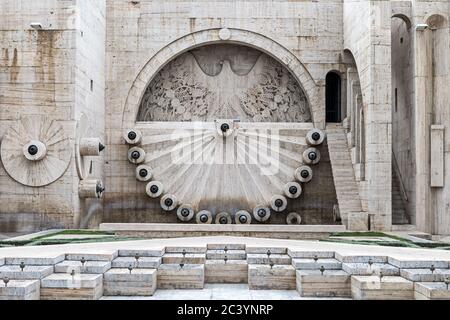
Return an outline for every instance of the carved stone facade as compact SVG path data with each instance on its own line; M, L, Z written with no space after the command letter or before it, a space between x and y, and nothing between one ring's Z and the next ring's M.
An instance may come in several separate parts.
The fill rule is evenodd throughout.
M371 1L367 0L291 1L204 1L52 0L31 7L25 0L3 0L0 5L0 134L2 153L0 168L0 231L27 231L58 227L96 227L102 222L203 222L191 216L208 210L207 220L240 223L256 208L270 211L271 217L266 220L252 216L252 223L285 224L294 221L304 224L326 224L343 223L350 230L415 229L441 235L450 234L449 188L450 174L448 93L449 75L449 1ZM201 156L229 145L244 152L245 161L207 165L191 160L181 164L173 162L172 151L187 146L195 151L199 148L195 141L211 149L202 149ZM335 73L340 81L337 107L338 123L325 123L328 73ZM14 134L29 117L37 119L29 129L37 131L41 123L53 123L50 134ZM314 178L306 183L296 169L315 161L308 158L310 148L316 148L320 161L311 165ZM264 161L251 161L253 149L267 163L279 160L279 170L269 177L258 174ZM284 199L286 188L298 186L303 189L301 197ZM311 139L314 128L328 137L316 146ZM250 138L261 141L275 130L278 136L253 148ZM166 188L154 197L148 195L154 185ZM189 132L190 142L174 137L181 132ZM169 198L178 205L164 203Z
M185 53L168 64L156 75L147 88L140 106L137 121L213 121L217 119L236 119L247 122L311 122L309 104L303 91L297 82L287 69L274 59L259 51L248 47L233 45L208 45Z

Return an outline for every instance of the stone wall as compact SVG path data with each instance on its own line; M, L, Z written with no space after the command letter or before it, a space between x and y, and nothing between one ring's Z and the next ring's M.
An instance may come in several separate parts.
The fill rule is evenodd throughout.
M287 50L301 63L303 69L300 73L311 79L309 83L299 83L313 94L309 96L314 110L314 121L318 127L324 128L324 93L325 75L331 70L341 70L340 56L342 49L342 5L339 1L304 2L274 1L270 6L264 1L239 2L235 1L142 1L134 4L128 1L107 1L107 69L109 73L107 77L107 119L108 145L106 171L108 189L105 194L105 206L104 221L161 221L176 222L176 216L162 213L158 202L143 196L142 183L137 182L134 176L134 168L126 158L127 148L122 138L123 131L134 124L138 106L147 84L158 69L152 65L163 66L175 57L177 53L199 45L220 29L240 30L239 43L259 48L263 40L270 44L262 50L289 65L289 60L284 60L281 50ZM326 211L316 204L316 216L308 214L309 223L331 223L332 203L335 199L329 164L327 169L323 169L323 175L329 177L329 181L331 189L323 193L326 200L323 205ZM313 194L315 200L321 199L320 193L317 189ZM316 219L324 214L325 219ZM312 203L305 206L314 207Z
M100 127L91 134L103 134L104 97L104 57L103 51L105 11L101 1L96 1L94 6L90 1L55 1L38 2L5 0L1 2L0 37L1 48L0 73L0 136L4 136L24 115L45 115L62 126L70 141L71 162L62 177L47 186L36 188L25 186L12 179L0 164L0 230L21 232L52 228L74 227L78 225L81 202L78 197L78 178L74 158L74 149L76 122L80 113L86 112L92 123ZM89 82L85 78L88 73L95 81L97 93L88 92ZM43 29L38 31L31 28L30 23L41 23ZM96 175L103 171L100 164L94 166ZM80 31L86 35L82 40Z

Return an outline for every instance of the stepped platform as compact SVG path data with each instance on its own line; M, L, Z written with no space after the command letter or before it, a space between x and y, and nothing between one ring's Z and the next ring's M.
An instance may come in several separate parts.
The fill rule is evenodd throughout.
M0 283L4 286L13 284L17 281L28 281L15 278L26 277L40 279L39 299L98 299L107 293L119 298L131 297L158 296L158 291L180 292L184 290L197 290L202 297L205 285L221 283L238 286L247 285L252 297L257 297L256 291L261 292L260 298L264 298L263 294L281 290L300 293L303 298L315 299L322 297L347 299L351 296L355 299L435 299L447 299L442 289L449 273L450 252L445 250L355 245L328 242L227 237L200 237L202 238L163 239L101 243L90 243L52 246L35 246L0 248L0 262L5 263L0 269L7 272L0 276ZM17 299L30 299L34 296L3 290L0 298L11 298L15 294ZM201 263L163 263L169 261L183 261L183 255L185 260L189 257L200 258ZM426 283L425 288L414 290L417 283ZM367 269L377 270L373 276ZM436 285L428 285L431 281Z
M0 282L0 300L40 300L40 280L10 280L6 286L3 282Z
M325 270L323 273L318 270L296 270L296 288L300 295L304 297L351 297L351 288L350 275L342 270Z
M135 269L131 270L122 268L113 268L105 273L103 279L103 288L105 296L142 296L153 295L156 290L157 284L157 269Z
M351 284L352 298L358 300L414 300L414 284L413 282L398 276L385 276L381 277L375 276L351 276Z
M103 275L95 274L75 274L73 277L71 274L59 273L55 273L41 280L41 300L97 300L103 296Z

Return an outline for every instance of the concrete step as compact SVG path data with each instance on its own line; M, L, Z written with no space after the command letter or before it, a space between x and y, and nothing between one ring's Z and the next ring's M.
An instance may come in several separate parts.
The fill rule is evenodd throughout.
M226 256L227 260L245 260L246 258L246 254L245 250L208 250L206 254L206 259L215 260L224 260Z
M130 266L134 268L158 268L159 266L162 262L162 258L160 257L141 257L137 260L133 257L118 257L112 261L112 268L127 268Z

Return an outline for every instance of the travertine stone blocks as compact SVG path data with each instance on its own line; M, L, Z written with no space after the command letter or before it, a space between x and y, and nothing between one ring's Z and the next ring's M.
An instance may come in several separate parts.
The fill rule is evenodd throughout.
M292 265L295 269L308 270L318 270L322 267L326 269L327 270L338 270L342 269L342 263L335 259L325 258L320 258L316 260L315 259L307 258L296 258L292 259Z
M157 269L137 269L129 270L125 268L113 268L105 273L103 283L104 295L109 296L121 295L122 296L150 296L154 294L157 286Z
M182 263L187 264L204 264L206 260L206 257L204 253L187 253L183 255L182 253L167 253L163 256L162 261L162 263L167 264L178 264Z
M296 275L294 267L290 265L275 265L271 266L258 264L248 264L248 280L249 288L252 290L262 289L263 290L295 290L296 286Z
M264 253L254 253L250 254L247 254L247 260L248 264L264 264L268 265L271 263L278 265L287 265L291 264L291 259L288 255L284 254L272 254L268 255Z
M289 249L288 248L287 253L291 258L311 258L311 259L316 257L319 258L332 258L336 257L334 251L302 251Z
M103 274L111 268L111 261L85 261L84 264L80 261L70 260L66 260L55 265L55 273L70 273L73 271L78 274L78 273L97 274Z
M414 299L414 284L413 282L398 276L385 276L381 277L375 276L351 276L351 290L353 299L360 300L409 300Z
M325 270L323 273L318 270L296 270L296 286L300 296L307 297L351 297L351 283L349 274L341 270Z
M389 257L388 261L389 263L390 264L399 268L406 269L413 269L430 268L432 265L436 268L441 268L445 269L449 268L449 261L437 260L409 260Z
M71 274L61 273L55 273L41 280L41 300L98 300L103 294L103 275L95 274L75 274L73 277Z
M157 283L158 289L202 289L204 286L204 280L205 272L203 264L187 264L182 266L182 267L178 264L161 264L158 270L157 279Z
M416 300L450 300L450 291L446 284L442 282L415 282L414 285L414 296Z
M404 278L416 282L437 282L444 281L445 277L450 277L450 269L435 269L433 272L429 269L400 269L400 275Z
M53 266L25 266L22 271L19 265L5 265L0 268L0 277L8 277L9 279L20 280L39 280L48 276L54 272Z
M139 257L139 259L135 259L134 257L118 257L112 261L112 268L127 268L131 266L131 267L136 268L144 268L157 269L160 265L162 261L162 257Z
M207 250L245 250L246 247L245 244L232 243L228 244L222 244L218 243L220 244L208 244L207 246Z
M246 254L245 250L208 250L206 254L206 258L212 260L222 260L226 257L229 260L245 260L246 258Z
M74 253L66 254L66 260L71 260L80 261L83 259L87 261L110 261L117 257L118 255L118 251L116 251L112 253Z
M189 246L185 247L179 246L168 246L165 248L165 252L166 254L171 253L181 253L184 251L187 253L206 253L207 248L205 247L207 246Z
M10 280L6 287L2 280L0 283L0 300L40 300L40 280Z
M60 254L53 257L6 257L5 260L5 264L10 265L19 265L23 262L26 266L37 265L54 265L64 260L65 256L64 254Z
M380 273L385 276L399 276L399 269L391 265L383 263L371 263L373 264L365 263L342 263L342 270L352 275L379 275Z
M120 258L121 257L134 257L137 255L140 257L159 257L163 256L165 252L165 248L156 248L154 249L127 249L119 250L118 254Z
M287 254L287 248L279 247L256 246L247 246L246 249L247 254L267 254L268 250L271 254Z
M336 253L335 258L343 263L369 263L369 261L373 262L374 263L387 263L388 261L388 257L386 256L372 256L366 255L368 256L356 255L342 255L338 253Z
M248 283L248 266L246 260L227 260L226 262L223 260L207 260L205 264L205 283Z

